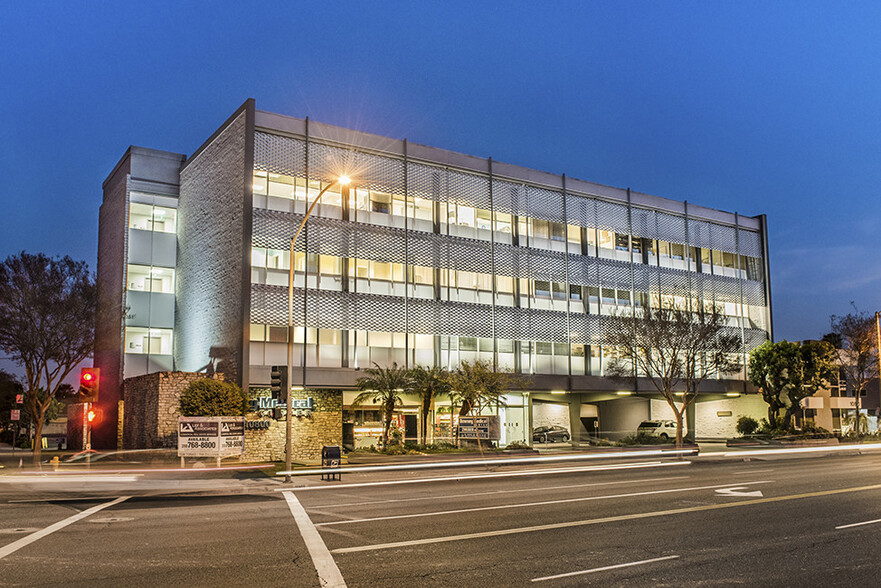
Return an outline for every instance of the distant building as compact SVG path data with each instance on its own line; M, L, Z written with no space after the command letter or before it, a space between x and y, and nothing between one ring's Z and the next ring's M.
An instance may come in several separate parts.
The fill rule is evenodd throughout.
M269 387L270 366L286 364L288 267L294 262L295 369L291 381L305 388L343 389L344 419L355 437L371 438L377 416L373 410L350 409L359 370L377 364L457 366L461 361L482 359L527 377L525 390L512 390L502 412L502 443L531 440L531 428L542 424L566 426L575 439L600 432L632 434L641 420L664 413L665 406L646 382L626 385L603 377L611 351L601 346L603 325L623 308L692 299L718 302L747 352L772 336L766 217L748 217L366 133L256 110L249 99L191 157L131 146L105 182L100 217L98 277L103 312L97 335L96 365L102 369L101 401L109 424L92 437L98 447L116 444L115 414L124 378L168 370L221 372L252 391ZM742 379L707 382L705 399L714 403L706 430L733 434L736 417L754 403L736 396L748 389ZM291 260L288 243L314 196L342 173L352 175L353 185L330 188L313 214ZM400 425L408 436L416 429L415 402L403 408ZM437 428L448 422L441 400L431 423Z

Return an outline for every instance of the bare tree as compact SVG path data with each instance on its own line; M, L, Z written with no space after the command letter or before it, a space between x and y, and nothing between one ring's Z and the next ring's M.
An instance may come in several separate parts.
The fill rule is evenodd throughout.
M861 432L861 393L866 390L867 383L878 376L878 354L875 319L873 315L855 310L854 312L841 316L834 315L830 317L832 333L840 338L841 345L839 351L839 356L842 370L848 387L854 392L855 404L855 424L854 431L859 436Z
M25 403L35 429L33 460L39 464L42 442L42 430L46 415L58 393L63 382L79 364L93 353L96 304L96 286L86 264L67 257L51 258L42 254L22 253L8 257L0 266L0 348L25 369Z
M727 319L716 304L694 311L690 311L684 307L663 307L647 306L634 309L634 313L611 317L605 327L604 344L614 350L615 355L607 372L610 377L629 380L642 376L646 377L664 398L675 415L677 424L676 445L683 445L683 422L688 409L696 400L703 380L739 371L740 367L738 355L741 349L741 338L727 327Z

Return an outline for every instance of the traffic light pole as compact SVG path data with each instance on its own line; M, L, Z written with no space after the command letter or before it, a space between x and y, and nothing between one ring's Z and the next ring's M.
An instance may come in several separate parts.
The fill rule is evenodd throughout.
M90 412L92 403L88 402L84 404L84 411L83 415L84 423L84 442L86 454L86 464L88 468L90 468L91 454L91 429L88 416Z

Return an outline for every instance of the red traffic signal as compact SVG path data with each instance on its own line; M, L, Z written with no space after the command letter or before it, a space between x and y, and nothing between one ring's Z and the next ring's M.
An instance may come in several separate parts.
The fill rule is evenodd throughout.
M90 424L96 424L101 422L103 414L103 411L99 409L91 409L86 412L86 421Z
M79 398L80 402L97 402L98 398L100 379L100 368L82 368L81 371Z

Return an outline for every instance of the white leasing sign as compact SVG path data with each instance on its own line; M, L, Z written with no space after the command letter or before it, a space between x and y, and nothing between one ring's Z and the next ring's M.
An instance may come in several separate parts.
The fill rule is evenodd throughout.
M244 450L244 417L180 417L178 425L178 455L182 457L204 457L227 456L241 454Z

